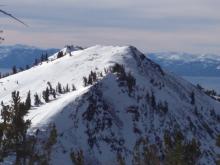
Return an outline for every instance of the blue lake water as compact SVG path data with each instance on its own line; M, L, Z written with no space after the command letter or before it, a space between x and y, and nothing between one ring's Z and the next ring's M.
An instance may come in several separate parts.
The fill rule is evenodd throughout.
M10 72L12 70L10 69L4 68L0 68L0 72L3 73Z
M217 91L219 94L220 92L220 77L198 77L184 76L185 79L196 85L196 84L200 84L203 87L207 89L213 89Z

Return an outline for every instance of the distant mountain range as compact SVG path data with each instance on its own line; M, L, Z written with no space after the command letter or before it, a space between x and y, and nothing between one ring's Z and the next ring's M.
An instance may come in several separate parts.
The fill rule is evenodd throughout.
M208 76L219 77L220 75L220 55L210 54L192 54L188 53L168 52L164 52L160 53L147 53L147 57L151 59L162 66L164 68L179 75L184 76L203 76L210 77Z
M15 65L18 67L24 67L28 64L34 64L32 63L36 60L34 59L38 59L41 57L42 53L46 53L46 51L48 55L51 55L58 51L59 49L52 48L50 49L44 49L31 46L21 45L15 45L11 46L0 46L0 66L1 70L2 68L6 69L7 68L11 68Z

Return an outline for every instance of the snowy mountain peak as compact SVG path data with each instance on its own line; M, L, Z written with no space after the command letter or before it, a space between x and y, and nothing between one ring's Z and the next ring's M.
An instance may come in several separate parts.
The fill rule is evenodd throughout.
M79 46L70 45L68 46L67 46L64 48L60 50L60 51L49 57L50 60L54 60L58 58L60 57L58 56L63 56L67 54L71 54L71 52L81 50L83 50L83 48Z
M49 133L49 126L53 123L56 127L58 136L50 155L50 163L54 165L65 164L70 165L74 160L75 152L82 151L80 155L84 154L84 160L93 164L116 164L116 161L120 158L128 164L133 164L138 160L144 162L153 155L155 159L153 163L171 161L177 147L181 146L186 153L192 152L185 160L193 164L197 163L204 164L215 164L216 158L219 150L215 144L215 140L220 131L220 103L210 98L199 89L186 81L163 70L160 66L149 59L135 47L131 46L102 46L98 45L84 49L79 49L74 47L70 49L65 48L50 58L49 61L44 62L28 70L13 75L0 80L0 98L6 103L10 103L11 92L19 89L22 99L26 98L26 94L30 89L32 96L32 101L36 92L41 99L42 104L37 106L33 105L26 118L31 120L32 124L29 132L32 134L37 133L36 137L40 143L37 149L38 154L44 154L44 143ZM146 157L141 157L144 148L148 150ZM52 91L46 101L45 96L45 91ZM191 150L191 142L193 147L198 147L199 150ZM75 86L70 93L70 86Z

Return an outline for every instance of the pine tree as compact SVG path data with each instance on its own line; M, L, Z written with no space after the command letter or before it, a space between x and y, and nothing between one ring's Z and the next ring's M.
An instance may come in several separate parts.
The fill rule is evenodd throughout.
M60 58L64 56L63 52L61 51L59 52L58 53L57 58Z
M50 132L49 137L45 145L45 149L47 152L47 160L49 161L52 148L52 146L56 144L57 142L57 137L58 135L57 130L55 124L53 124L51 129Z
M37 66L39 62L38 63L38 59L35 59L33 66Z
M165 157L164 164L167 165L194 165L198 163L199 158L201 154L200 150L200 146L198 142L195 141L195 139L192 139L192 141L186 142L186 141L183 135L180 131L178 131L174 133L173 141L170 136L163 136L166 137L172 142L165 142L168 140L164 139L166 147L165 150ZM171 145L166 145L167 143L171 143Z
M37 93L34 95L34 104L35 106L39 106L41 103L41 101Z
M53 88L50 82L47 82L47 84L49 87L49 93L52 94L53 90Z
M25 71L24 70L21 66L19 69L19 72Z
M130 72L129 72L126 79L127 81L127 83L129 94L132 92L133 88L136 84L136 81L134 77L132 76Z
M70 156L72 161L74 164L75 165L84 165L84 158L83 151L81 150L77 152L72 151L74 152L71 152Z
M12 69L12 73L15 74L17 73L17 69L16 66L13 66Z
M45 61L44 56L44 54L42 52L41 58L41 62L44 62Z
M190 95L191 100L191 104L194 105L195 103L195 94L193 90Z
M59 81L56 88L58 93L61 94L63 93L61 83L60 85Z
M73 83L72 85L72 91L75 91L76 89L75 85Z
M49 101L49 95L50 95L48 87L47 87L45 91L42 92L42 96L46 103L50 102Z
M8 123L10 120L10 113L11 109L9 105L5 105L3 104L5 103L1 102L2 109L1 112L1 116L4 124L5 126L7 122Z
M89 75L87 83L89 84L87 85L92 85L93 84L93 80L91 75Z
M5 105L3 104L5 103L1 102L2 109L1 110L1 118L3 122L0 122L0 162L3 161L4 157L5 157L8 155L10 148L11 150L12 142L12 131L11 126L12 118L12 109L9 105Z
M53 89L51 95L52 93L52 95L55 100L56 96L56 92L55 89Z
M28 70L30 68L29 65L26 65L26 70Z
M125 161L121 154L119 152L117 155L117 159L118 165L126 165Z
M70 92L69 85L67 84L65 89L66 93Z
M156 100L153 92L152 91L151 101L151 105L155 110L156 106Z
M219 148L220 146L220 135L218 135L216 140L216 144Z
M45 56L45 61L48 61L48 53L46 51Z
M216 146L220 148L220 135L218 135L216 141ZM220 165L220 155L218 155L218 157L216 161L216 165Z
M88 86L88 81L86 77L83 77L83 81L84 87Z
M28 111L31 107L31 95L30 91L29 91L26 98L25 105L25 106Z
M25 162L26 156L26 137L27 129L28 129L30 125L30 121L26 120L25 122L24 117L27 113L26 107L24 103L20 102L21 99L18 91L14 91L13 93L12 91L12 106L11 104L12 110L12 117L11 115L12 121L12 126L13 138L14 146L16 154L16 164L21 164L21 158L25 159L24 160Z

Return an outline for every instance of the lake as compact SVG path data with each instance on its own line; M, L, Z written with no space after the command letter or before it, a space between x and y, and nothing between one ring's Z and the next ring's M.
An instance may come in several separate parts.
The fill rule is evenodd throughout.
M203 87L207 89L212 89L216 90L219 94L220 92L220 77L197 77L187 76L183 76L185 79L196 85L196 84L200 84Z
M0 72L2 73L11 72L11 69L4 68L0 68Z

